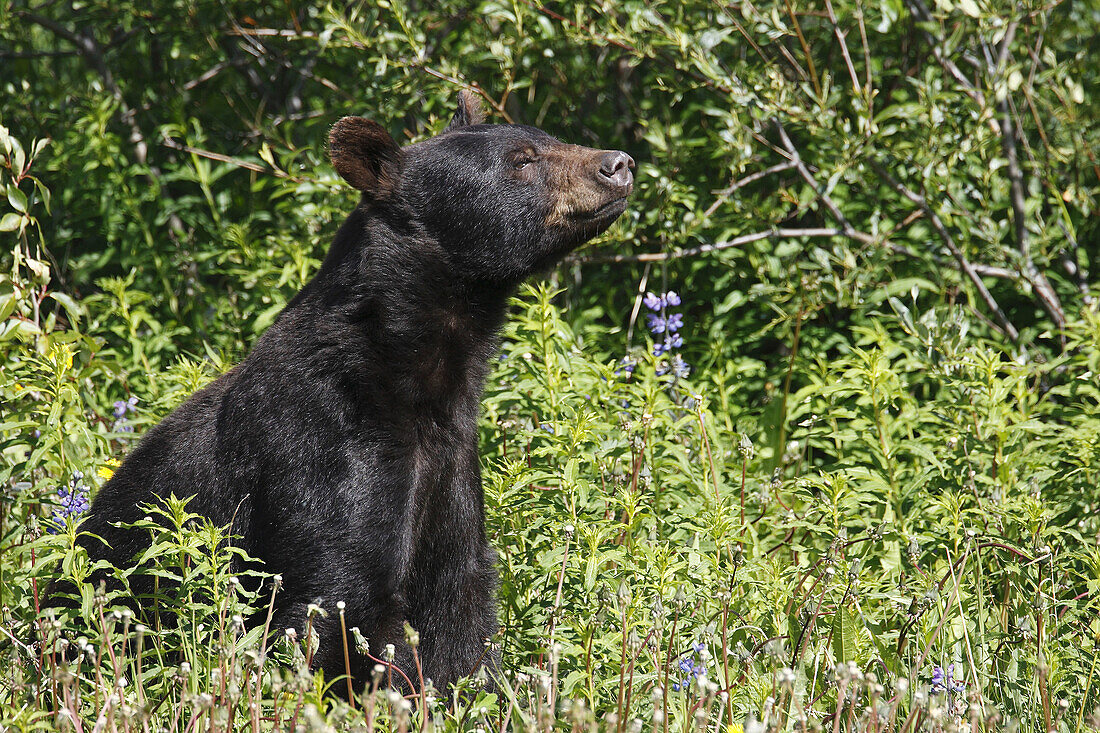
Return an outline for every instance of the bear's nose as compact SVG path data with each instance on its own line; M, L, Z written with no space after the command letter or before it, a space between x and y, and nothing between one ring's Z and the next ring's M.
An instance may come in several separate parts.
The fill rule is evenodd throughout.
M631 170L635 165L633 158L625 152L619 151L608 151L602 156L599 174L610 184L621 187L629 186L633 180Z

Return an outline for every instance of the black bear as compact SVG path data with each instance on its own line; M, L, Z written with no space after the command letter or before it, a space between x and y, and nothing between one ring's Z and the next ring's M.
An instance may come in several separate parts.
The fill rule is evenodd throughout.
M345 602L347 627L359 626L375 654L393 643L396 664L415 680L411 651L404 641L404 622L418 630L424 675L441 688L476 669L497 629L495 554L486 540L477 440L480 396L510 295L520 282L607 228L625 209L634 183L630 155L565 144L538 129L524 125L486 124L474 96L463 92L451 124L435 138L402 147L377 123L356 117L341 118L330 131L330 157L337 172L361 193L360 202L343 224L316 275L291 301L243 362L200 391L149 431L95 498L82 530L107 540L81 539L91 555L125 567L144 544L142 535L113 525L138 520L141 505L172 494L192 497L189 509L231 528L237 544L284 580L275 607L274 627L303 629L308 604L319 601L331 614L313 622L321 641L314 663L331 678L345 673L343 647L335 604ZM373 665L352 651L353 677L362 685Z

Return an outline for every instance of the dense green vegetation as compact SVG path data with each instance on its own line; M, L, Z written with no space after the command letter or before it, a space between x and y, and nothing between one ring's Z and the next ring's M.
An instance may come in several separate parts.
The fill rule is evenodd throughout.
M600 2L265 3L0 0L0 454L0 728L15 730L507 729L638 731L891 730L1095 730L1099 725L1100 485L1100 160L1100 9L1094 1L900 0L767 0L733 3L608 0ZM72 546L82 506L147 427L239 358L313 271L355 197L325 161L325 132L343 114L366 114L409 142L441 131L461 87L477 89L493 121L535 123L564 140L630 151L639 164L634 202L619 224L517 298L486 398L482 437L490 532L500 553L503 679L498 692L408 700L380 691L337 703L307 668L310 639L270 639L242 624L271 600L247 595L230 572L220 529L189 521L185 506L153 507L166 521L149 524L163 575L181 582L140 615L84 583L80 607L56 617L38 614L50 580L87 578L89 564ZM657 356L678 313L680 344Z

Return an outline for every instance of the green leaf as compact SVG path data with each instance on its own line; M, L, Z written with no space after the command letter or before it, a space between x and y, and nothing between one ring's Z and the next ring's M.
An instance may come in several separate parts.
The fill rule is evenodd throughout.
M12 145L11 160L11 171L16 176L21 176L24 170L26 163L26 154L18 140L12 137L11 141Z
M62 292L55 291L49 293L49 297L56 301L65 309L69 316L71 322L75 324L79 319L82 314L82 307L69 295Z
M18 299L15 294L8 288L8 292L0 292L0 321L7 319L14 310L18 303Z
M859 628L857 619L847 608L841 606L834 615L832 630L832 638L833 650L837 661L842 662L856 661L858 654Z
M591 553L586 560L585 573L585 588L590 591L594 588L598 572L599 562L599 556L595 553Z
M24 217L21 214L9 212L0 219L0 231L14 231L20 227L20 223Z
M959 0L959 7L962 12L972 18L977 18L981 16L981 11L974 0Z
M22 213L26 213L27 209L27 200L26 196L18 187L10 183L7 187L7 197L9 202L13 208Z

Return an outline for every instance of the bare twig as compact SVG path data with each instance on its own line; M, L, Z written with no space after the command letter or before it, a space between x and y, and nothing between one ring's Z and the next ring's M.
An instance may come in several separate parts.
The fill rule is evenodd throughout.
M822 98L822 90L813 59L811 51L803 33L798 17L791 6L790 0L784 0L787 12L790 17L805 58L807 65L809 78L813 85L815 93L818 99Z
M795 168L797 164L792 161L788 161L749 175L732 183L727 187L717 192L717 196L715 200L707 210L702 214L704 219L709 218L733 192L743 187L772 174Z
M443 80L479 95L508 123L514 123L514 119L510 116L503 106L477 84L469 84L455 77L446 74L420 63L411 63L410 65L420 68L429 75Z
M319 38L321 34L315 32L299 30L268 28L255 28L247 29L235 24L235 27L225 32L229 35L246 36L257 36L278 37L294 39L314 39Z
M0 58L25 59L50 58L68 57L78 55L78 52L74 50L52 50L30 51L13 51L5 49L0 49Z
M1008 163L1007 168L1010 184L1010 193L1016 242L1022 261L1022 274L1033 287L1040 301L1059 329L1065 326L1065 314L1058 297L1046 276L1035 265L1030 253L1029 236L1027 230L1023 173L1019 163L1016 145L1016 131L1006 90L1004 97L999 102L1001 112L1000 123L1000 133L1002 144ZM1018 23L1013 19L1006 29L993 73L1002 75Z
M868 117L873 119L873 68L866 29L863 5L860 1L857 5L857 18L859 27L864 59L866 80L865 93L866 102L868 106Z
M182 89L189 91L197 86L214 77L222 71L230 66L229 62L222 61L216 64L199 76L189 81L182 85Z
M832 4L831 0L826 0L825 4L829 19L833 27L835 35L840 43L841 50L853 85L854 94L858 97L862 96L862 89L847 46L844 32L840 29Z
M773 241L786 238L843 236L864 244L887 247L891 252L913 259L921 259L921 255L906 246L856 230L847 232L834 228L775 228L744 235L730 240L684 249L677 249L669 251L611 255L597 254L582 256L574 255L566 259L566 263L583 265L594 264L654 263L707 254L766 239ZM1018 281L1021 277L1017 272L1004 268L975 263L970 265L979 276ZM927 256L937 265L951 266L951 262L945 262L932 252ZM642 239L642 245L649 243Z
M1094 304L1095 300L1091 293L1087 270L1079 266L1077 254L1078 250L1078 243L1063 221L1059 221L1059 226L1062 230L1070 246L1070 251L1062 253L1062 263L1065 270L1075 283L1085 305L1090 307Z
M933 54L944 70L957 82L964 92L980 107L986 107L985 95L970 81L953 60L947 57L944 51L942 39L938 38L929 31L922 29L923 34L931 47ZM933 22L932 15L921 0L909 0L910 9L918 21L925 23ZM998 126L996 121L990 117L986 121L992 131L998 133ZM975 59L967 59L968 63L980 68L980 63Z
M571 257L568 261L582 264L603 263L624 263L628 262L641 263L666 261L719 251L766 239L775 239L799 237L825 237L842 236L846 233L836 228L807 228L803 229L777 228L764 231L756 232L721 242L702 245L696 247L662 252L644 253L632 255L594 255L583 257Z
M1006 91L998 103L1000 113L999 120L992 115L986 119L990 129L999 136L1008 162L1007 171L1009 179L1016 245L1021 255L1021 275L1033 288L1042 305L1060 330L1065 324L1065 312L1056 293L1045 274L1036 267L1031 256L1026 225L1024 185L1023 173L1020 167L1016 147L1016 128L1012 117L1010 100ZM933 53L946 72L957 81L964 92L981 108L987 108L987 101L981 90L965 76L955 63L944 54L942 40L925 29L924 34L931 45ZM1014 18L1007 24L996 58L984 46L985 56L984 64L977 59L967 58L968 63L996 78L1002 77L1019 22ZM932 22L932 17L922 0L907 0L914 15L921 22Z
M803 161L797 149L792 142L781 122L775 119L776 125L781 142L788 152L795 167L801 175L813 189L819 198L836 220L840 223L843 233L847 235L855 231L847 219L825 190L818 183Z
M162 140L163 146L189 153L204 158L226 163L255 172L268 174L302 183L305 179L293 176L277 168L271 167L266 167L238 158L190 146L167 137Z

